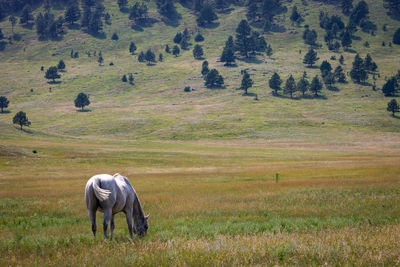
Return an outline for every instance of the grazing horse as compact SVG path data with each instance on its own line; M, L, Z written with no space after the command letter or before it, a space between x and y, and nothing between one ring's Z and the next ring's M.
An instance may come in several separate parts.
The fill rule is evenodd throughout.
M104 212L103 229L105 238L107 238L107 228L111 219L110 232L110 240L113 236L114 224L114 215L121 211L125 213L130 236L132 239L132 232L140 236L146 234L148 227L148 221L149 215L145 216L141 205L136 193L127 178L117 173L113 176L105 174L96 175L90 178L86 185L85 192L85 200L91 222L94 239L96 234L96 211L98 210ZM132 217L134 225L132 225Z

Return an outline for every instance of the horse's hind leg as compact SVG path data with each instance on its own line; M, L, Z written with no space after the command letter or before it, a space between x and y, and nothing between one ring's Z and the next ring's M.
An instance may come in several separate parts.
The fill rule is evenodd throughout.
M90 220L92 225L92 229L94 241L96 238L96 210L90 210L88 211Z
M114 214L112 214L110 228L110 238L112 241L113 237L113 231L115 227L114 220Z
M109 209L105 209L104 212L103 228L104 234L104 238L108 238L107 235L107 230L109 221L110 222L112 215L112 210L110 207Z

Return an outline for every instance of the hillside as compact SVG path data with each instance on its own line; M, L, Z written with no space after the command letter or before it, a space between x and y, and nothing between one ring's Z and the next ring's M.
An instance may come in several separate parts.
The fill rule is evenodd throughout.
M36 136L48 135L80 137L84 136L132 139L173 139L182 140L250 138L297 140L322 140L351 139L353 135L395 133L399 132L399 121L389 116L386 108L389 98L385 98L380 90L386 78L397 74L400 46L396 45L382 47L382 41L391 42L394 31L400 26L399 22L388 17L381 1L369 1L370 17L377 25L376 37L361 31L355 33L362 39L353 41L353 47L363 58L368 52L377 64L380 77L376 80L377 92L370 87L353 83L347 75L348 84L337 84L338 91L322 90L322 98L300 98L293 100L286 96L280 97L273 96L267 82L274 72L278 72L284 82L291 73L297 81L306 70L310 80L315 75L320 75L319 69L306 68L302 61L308 47L302 40L303 27L292 26L289 19L291 7L296 3L301 14L306 14L303 25L307 24L318 32L318 43L324 45L317 51L320 59L316 64L335 55L337 60L329 60L334 68L339 64L338 59L343 53L345 73L350 71L355 54L347 52L335 53L328 50L323 40L324 30L319 27L318 16L321 10L341 15L340 8L311 1L305 6L300 2L287 3L288 12L277 16L276 20L286 28L286 32L263 34L273 49L273 56L262 55L248 60L237 60L237 67L227 67L218 61L227 37L233 35L239 22L246 17L246 7L233 5L230 12L219 14L218 28L199 28L196 24L196 17L192 11L176 3L177 10L182 18L173 25L165 24L156 9L155 4L151 2L149 16L158 21L148 27L137 30L132 29L128 14L120 12L116 1L105 1L106 12L111 14L111 25L104 25L105 38L96 38L79 30L66 28L66 34L58 41L38 41L35 31L16 25L14 30L21 38L0 52L0 79L2 83L0 94L10 99L10 113L0 115L1 131L13 135L21 133L11 125L12 116L19 110L25 111L32 123L29 129ZM225 79L226 89L206 89L200 72L202 61L193 59L192 50L195 43L192 36L192 46L178 57L165 53L164 47L167 43L172 48L174 35L186 28L194 34L199 29L206 39L201 44L211 68L217 68ZM41 70L57 64L62 58L67 66L59 84L48 84ZM164 61L152 66L137 61L137 53L152 48L156 55L163 53ZM90 112L78 113L72 102L80 91L90 94ZM240 86L242 69L248 69L255 86L249 89L251 96L242 96L243 91L237 90ZM134 73L135 86L121 82L122 74ZM10 23L5 19L0 25L7 37L11 32ZM101 51L105 60L103 66L99 66L93 51ZM132 40L138 48L135 55L130 55L128 48ZM79 59L70 59L70 49L79 52ZM182 90L187 85L195 90L187 94ZM118 41L111 40L111 36L115 31L119 37ZM369 41L370 48L363 47L364 41ZM387 24L387 32L381 31L383 24ZM39 6L32 14L44 11ZM64 10L54 10L56 14L62 14ZM91 51L92 56L88 58L85 51ZM115 66L108 66L111 61Z

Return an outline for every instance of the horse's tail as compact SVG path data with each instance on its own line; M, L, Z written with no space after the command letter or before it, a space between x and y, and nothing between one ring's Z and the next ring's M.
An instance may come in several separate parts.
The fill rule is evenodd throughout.
M110 194L111 194L111 191L109 190L104 189L100 188L99 183L100 185L99 177L94 177L93 183L93 187L95 195L98 200L103 201L108 199Z

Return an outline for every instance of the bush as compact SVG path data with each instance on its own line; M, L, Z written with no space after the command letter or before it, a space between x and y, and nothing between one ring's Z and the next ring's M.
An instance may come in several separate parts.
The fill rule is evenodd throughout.
M114 32L111 38L113 40L117 41L119 38L117 34L117 33Z
M184 89L184 92L190 92L191 90L192 89L188 86L187 85Z

